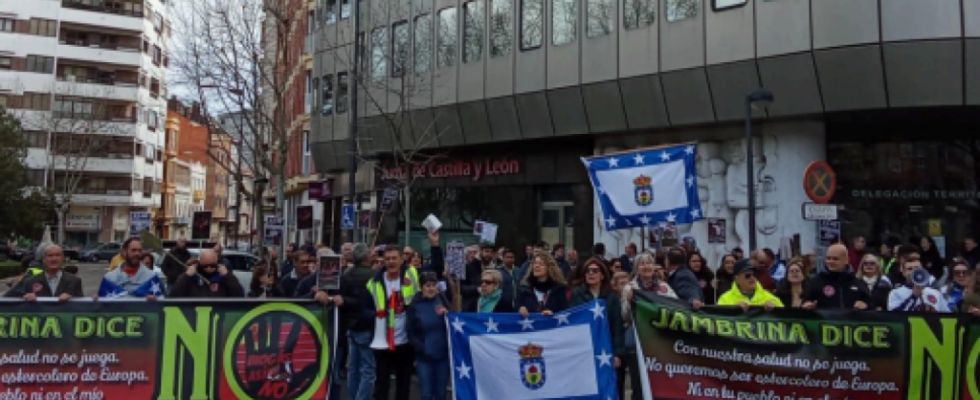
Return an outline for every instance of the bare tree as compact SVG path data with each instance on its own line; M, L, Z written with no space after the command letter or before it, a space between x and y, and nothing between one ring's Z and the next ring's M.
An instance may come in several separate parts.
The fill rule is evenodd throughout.
M259 178L271 178L277 187L276 208L281 212L283 208L287 146L292 132L287 124L287 112L291 107L287 91L293 79L303 79L287 75L300 60L289 53L288 42L299 21L299 0L201 0L186 3L174 14L177 27L186 39L176 45L173 55L177 83L191 92L190 96L200 103L205 117L226 113L236 113L230 121L231 132L226 132L215 120L206 125L213 138L222 132L240 136L233 145L238 154L250 154L252 158L232 157L228 146L210 146L209 154L239 182L243 179L243 170L253 171ZM260 190L253 190L253 204L260 204ZM257 218L258 231L263 231L263 218Z
M356 157L364 164L373 165L378 172L397 171L393 174L389 173L385 183L403 193L402 208L406 223L406 241L409 229L411 189L420 177L415 171L423 170L434 160L445 157L445 153L434 150L448 129L438 127L438 115L427 121L416 121L414 111L429 107L421 99L431 98L435 82L432 74L439 75L439 69L453 67L462 59L475 61L484 54L482 33L476 41L481 44L478 48L464 49L462 55L458 53L460 48L455 34L459 16L454 12L450 15L416 12L401 8L401 2L371 2L375 6L365 14L386 21L397 15L404 16L415 25L411 30L407 21L365 30L366 39L339 36L335 50L331 53L339 70L346 68L351 82L358 87L362 109L376 115L357 121L358 143ZM333 100L324 87L323 98L319 103L325 114L332 105ZM347 102L346 83L342 83L337 101L339 107ZM354 67L354 51L361 52L360 67ZM482 32L482 12L479 19ZM377 163L368 163L375 160L383 160Z
M134 125L138 119L129 101L112 100L116 97L113 87L92 87L70 82L58 82L47 95L51 111L19 111L20 117L26 129L48 133L46 166L47 172L46 182L48 195L57 217L57 241L63 244L65 237L65 218L76 196L94 188L89 188L92 157L133 158L136 148L136 141L119 141L120 137L133 135L135 131ZM133 190L133 182L128 182L126 189Z

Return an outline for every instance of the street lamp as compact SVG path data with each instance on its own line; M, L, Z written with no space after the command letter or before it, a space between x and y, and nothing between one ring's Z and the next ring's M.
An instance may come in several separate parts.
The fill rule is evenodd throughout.
M774 102L774 96L772 92L761 88L752 91L746 96L745 121L746 149L747 176L748 208L749 215L748 219L749 229L749 249L750 253L756 249L756 209L754 169L754 146L752 126L752 109L764 109Z

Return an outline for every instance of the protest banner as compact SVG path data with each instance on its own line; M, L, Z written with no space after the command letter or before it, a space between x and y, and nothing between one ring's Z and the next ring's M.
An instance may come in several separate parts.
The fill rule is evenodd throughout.
M849 310L811 311L796 309L777 309L767 312L760 308L743 312L739 307L706 307L694 312L686 303L646 293L638 293L634 309L638 340L637 346L653 399L769 399L792 400L817 399L928 399L932 400L979 399L977 367L980 354L980 324L969 314L865 312Z
M326 398L334 337L332 308L325 308L314 302L262 302L243 300L198 302L173 301L159 302L135 301L97 302L73 301L65 303L0 302L0 398L15 399L296 399Z

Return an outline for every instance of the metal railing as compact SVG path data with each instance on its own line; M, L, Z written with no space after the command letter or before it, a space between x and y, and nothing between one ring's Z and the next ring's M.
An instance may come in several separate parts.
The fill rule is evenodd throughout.
M134 10L125 10L120 8L110 7L103 5L92 5L86 4L76 1L64 0L66 1L62 1L62 7L89 11L106 13L132 17L142 18L145 13L141 10L138 11Z

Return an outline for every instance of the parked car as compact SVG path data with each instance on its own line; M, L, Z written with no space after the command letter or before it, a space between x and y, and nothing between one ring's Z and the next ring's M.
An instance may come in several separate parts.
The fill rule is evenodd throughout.
M258 257L246 252L231 250L224 250L221 256L228 261L227 269L229 268L244 288L247 295L252 279L252 270L255 264L259 261ZM166 256L154 254L154 262L156 268L160 268ZM190 248L189 251L192 259L197 259L200 255L200 249Z
M24 250L19 249L9 244L0 244L0 262L9 261L7 260L19 261L23 258L24 254Z
M121 247L121 243L115 242L101 244L90 250L83 251L79 257L79 261L88 262L111 261L113 257L120 253Z
M67 247L63 249L64 255L66 261L71 261L80 260L81 253L78 248L72 247Z

